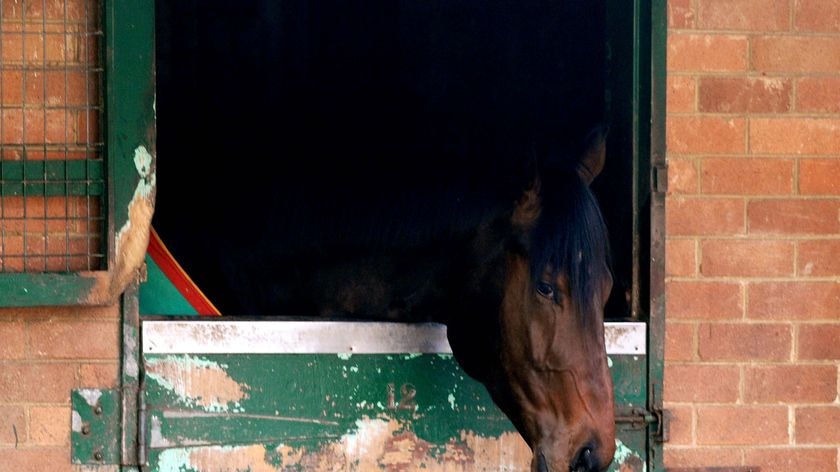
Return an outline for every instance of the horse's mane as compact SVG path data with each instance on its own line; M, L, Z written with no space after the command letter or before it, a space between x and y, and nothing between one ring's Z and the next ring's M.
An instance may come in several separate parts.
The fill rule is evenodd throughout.
M602 288L601 284L609 270L609 243L606 225L594 194L573 169L542 172L540 190L542 209L531 239L531 264L532 280L539 281L547 268L551 268L553 278L562 273L567 277L572 299L578 305L579 311L585 322L594 319L596 297Z

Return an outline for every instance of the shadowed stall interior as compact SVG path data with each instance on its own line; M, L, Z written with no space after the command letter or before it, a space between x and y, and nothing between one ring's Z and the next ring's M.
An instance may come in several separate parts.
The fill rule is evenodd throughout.
M582 137L597 124L609 124L605 95L607 77L604 6L584 1L460 1L456 2L386 1L248 1L234 2L215 1L157 2L157 38L158 202L154 223L159 232L186 224L202 236L187 242L164 238L174 254L195 263L186 270L225 314L266 315L258 306L245 308L228 299L216 267L233 258L224 251L271 229L272 245L291 255L315 246L373 244L403 240L405 244L459 233L459 228L450 227L451 216L509 204L533 175L533 159L542 155L558 161L578 156ZM593 184L611 231L616 288L606 314L617 319L629 315L625 295L630 277L628 224L629 176L626 156L610 156L604 176ZM287 315L311 315L311 306L294 306ZM304 257L336 257L331 254L310 254ZM609 139L625 139L613 130Z

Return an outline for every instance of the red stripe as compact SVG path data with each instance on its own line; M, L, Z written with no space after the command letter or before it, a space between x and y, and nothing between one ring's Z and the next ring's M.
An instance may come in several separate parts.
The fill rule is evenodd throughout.
M196 311L199 315L208 316L221 316L220 312L198 287L171 254L154 229L152 227L148 249L148 253L152 259L184 298Z

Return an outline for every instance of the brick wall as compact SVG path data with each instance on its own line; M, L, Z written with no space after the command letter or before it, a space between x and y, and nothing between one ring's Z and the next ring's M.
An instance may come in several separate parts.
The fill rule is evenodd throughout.
M95 29L95 2L88 0L60 0L38 1L0 0L0 137L0 158L10 161L92 159L99 155L97 122L99 72L95 68L97 36L85 34ZM70 462L70 390L85 387L110 388L117 387L119 359L119 311L117 306L104 308L0 309L0 472L80 471ZM3 195L0 201L0 272L89 269L97 267L99 259L89 256L100 246L99 229L94 223L99 215L98 199L87 197L45 197L31 194L26 197Z
M667 297L665 395L666 407L673 411L672 437L665 449L666 467L758 465L765 471L840 471L840 407L838 377L840 366L840 91L840 0L669 0L667 131L670 186L666 206Z
M70 393L72 389L88 387L113 388L117 386L119 365L119 307L48 309L0 309L0 472L57 472L80 470L70 463Z

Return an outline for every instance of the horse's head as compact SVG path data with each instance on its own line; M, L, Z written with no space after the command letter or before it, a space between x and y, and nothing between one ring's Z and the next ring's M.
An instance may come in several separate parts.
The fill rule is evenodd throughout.
M512 216L513 232L505 253L503 285L500 303L497 347L501 368L484 380L496 401L510 418L533 450L532 470L536 472L599 471L609 466L615 451L615 432L612 382L605 350L603 312L612 284L609 267L606 229L596 202L588 185L604 166L604 138L599 134L589 145L577 165L577 169L540 172L539 181L522 196Z

